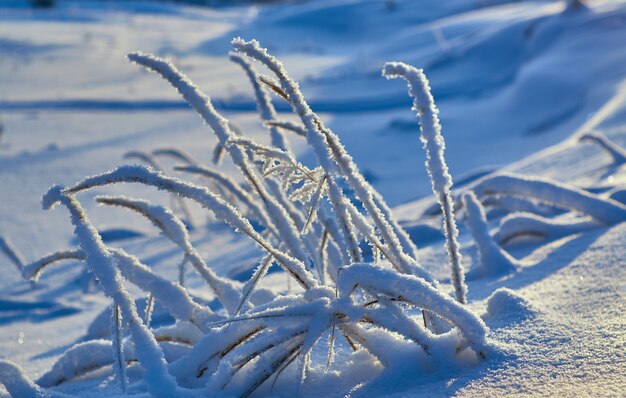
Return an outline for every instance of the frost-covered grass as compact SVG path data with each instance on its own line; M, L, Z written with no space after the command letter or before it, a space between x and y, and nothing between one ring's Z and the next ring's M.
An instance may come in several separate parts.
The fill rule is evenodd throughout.
M455 357L472 355L480 362L490 356L486 324L467 307L456 227L450 193L451 178L445 165L441 133L427 80L422 72L403 64L404 72L387 64L386 75L402 75L408 78L417 105L428 110L420 113L423 140L429 159L427 166L444 213L457 300L450 298L417 259L417 250L378 193L366 182L337 136L314 113L280 62L254 41L233 40L234 48L243 55L232 54L230 59L242 66L253 84L262 121L271 122L277 118L267 88L291 104L307 140L318 157L319 166L311 169L297 161L277 123L268 124L274 146L265 146L234 132L229 122L213 106L209 97L168 61L148 54L132 53L128 59L160 75L176 89L218 137L218 144L243 174L247 187L194 161L191 157L176 149L154 150L156 156L170 156L187 164L175 169L205 176L229 198L223 197L207 187L167 176L152 154L134 151L125 155L151 166L125 166L85 179L69 187L53 186L41 199L45 210L60 204L70 213L78 248L58 251L25 266L5 239L1 242L4 252L13 258L27 280L34 281L58 260L80 260L97 281L101 291L111 299L110 333L111 357L84 351L101 352L101 340L84 341L69 349L37 383L1 380L12 395L45 396L40 387L70 383L102 367L112 365L122 393L130 389L162 397L224 394L246 397L275 380L290 366L295 367L298 385L308 382L313 349L327 351L326 369L332 364L336 347L346 346L367 351L380 366L394 368L402 360L393 353L412 343L427 372L430 363L464 361ZM223 222L254 241L266 253L246 284L216 275L193 246L184 223L169 208L126 196L96 197L97 203L125 208L144 216L184 253L176 283L163 278L122 249L105 243L76 196L94 188L121 183L143 184L169 193L182 205L186 199L197 203ZM184 287L184 266L187 261L203 279L221 304L217 312L194 302ZM281 267L299 286L301 293L277 294L257 287L273 263ZM177 321L173 327L151 328L151 312L157 303ZM149 295L143 317L125 286L128 281ZM258 60L274 73L278 82L259 76L245 56ZM134 360L145 371L140 377L131 377L127 368ZM185 348L171 354L165 342L179 343ZM4 377L12 377L16 368L7 363ZM347 195L348 187L359 202Z
M619 396L623 388L623 287L624 227L619 210L625 202L623 165L624 115L623 59L623 2L596 0L579 9L561 2L395 1L393 8L376 1L319 0L277 7L211 9L151 3L60 0L55 10L0 9L0 71L11 79L0 79L0 117L5 125L0 151L0 229L6 240L0 241L0 357L24 368L25 372L3 360L0 371L12 391L33 395L116 396L123 393L145 397L161 387L155 380L161 359L177 386L162 389L176 395L244 394L274 371L252 394L256 396L445 396L559 395ZM380 67L393 58L424 67L439 109L446 146L445 168L433 168L445 186L433 197L423 160L441 152L443 139L435 134L426 154L419 149L419 126L400 83L380 78ZM156 67L165 56L210 93L215 112L228 119L226 140L216 138L161 79L121 60L137 47L152 52ZM42 192L61 181L96 230L131 302L105 296L88 263L97 264L100 275L107 269L84 251L63 206L53 211L36 211ZM227 58L230 36L257 37L290 68L282 77L239 52ZM456 257L457 270L468 270L465 306L457 304L449 253ZM128 320L144 323L162 354L146 372L152 344L126 326ZM331 146L329 168L320 167L327 155L310 145L309 120ZM428 134L439 129L433 108L416 105ZM276 59L251 43L239 43L273 68ZM508 164L574 133L571 139L518 163ZM481 318L489 329L483 351L476 342ZM220 219L198 205L198 200L221 214ZM118 166L121 159L151 167ZM269 210L262 198L280 203ZM149 343L139 353L135 339ZM446 243L442 226L453 232ZM241 226L237 232L219 219ZM134 305L137 318L127 316ZM297 90L308 94L301 102Z

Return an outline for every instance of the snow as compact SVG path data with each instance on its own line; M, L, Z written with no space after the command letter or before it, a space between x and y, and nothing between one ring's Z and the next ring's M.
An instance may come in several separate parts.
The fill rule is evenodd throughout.
M487 329L482 321L465 307L439 292L433 287L422 279L414 276L401 275L382 268L372 267L367 264L354 264L343 269L339 277L338 289L340 296L348 296L357 286L375 292L407 302L433 312L445 319L449 320L459 328L464 337L478 352L483 349L484 341Z
M463 195L463 200L466 210L468 227L477 248L480 261L480 264L474 267L468 274L468 278L474 278L478 276L505 274L515 271L519 264L517 260L512 257L498 245L490 235L489 228L484 210L474 193L470 192Z
M564 184L544 178L529 177L510 174L498 174L481 179L471 189L480 197L492 194L511 194L538 199L558 207L574 210L589 215L598 221L609 225L626 220L626 206L609 199L604 199L576 187L569 187Z
M626 246L624 149L626 145L626 1L590 0L587 9L567 11L565 1L436 1L314 0L294 3L214 8L169 3L59 0L56 9L34 11L22 0L0 3L0 261L0 381L0 396L44 396L40 388L70 378L50 395L117 396L121 387L114 375L110 335L111 300L97 287L85 288L85 267L95 267L108 292L123 302L122 321L143 316L146 291L155 291L153 335L137 325L124 343L130 393L146 397L148 389L166 396L191 392L169 383L204 390L220 356L235 340L259 333L259 343L307 330L235 373L225 392L243 394L266 376L267 364L280 366L280 376L263 384L254 396L467 396L621 396L626 388L624 293ZM467 307L454 302L439 214L428 212L434 201L420 146L420 131L401 83L381 79L380 68L393 59L424 69L439 111L456 215L473 217L458 199L472 189L485 208L478 220L483 234L516 262L515 272L483 274L468 281ZM378 262L374 274L364 265L352 265L341 238L344 234L324 198L306 237L299 233L306 220L292 218L286 197L270 214L238 169L256 170L243 144L235 145L238 130L256 146L280 142L263 124L275 126L299 163L312 170L319 162L326 167L328 191L354 190L355 204L336 203L357 240L368 234L387 254L387 263L365 245L351 248L364 261ZM242 237L186 198L190 218L176 208L158 219L186 221L164 231L123 208L99 207L96 198L130 196L156 212L171 206L171 194L133 184L101 184L77 196L92 225L77 243L65 211L40 212L40 197L54 184L69 186L91 175L144 179L173 188L218 210L218 215L255 238ZM228 60L232 37L255 38L284 64L296 86L289 96L305 95L304 119L290 113L292 105L268 90L275 112L259 120L258 86L251 88L248 75ZM235 322L212 330L209 324L223 320L226 312L202 277L190 271L180 287L177 267L189 242L214 279L235 278L235 289L254 290L241 308L243 318L254 304L258 311L280 311L288 305L319 316L269 322L272 331L260 333L261 320ZM168 176L201 174L219 143L236 155L210 170L229 192L225 200L216 199L217 187L206 193L139 166L117 169L129 151L152 156ZM214 129L215 137L163 81L126 62L125 55L141 50L159 57L133 56L151 64L167 58L196 83L183 89ZM335 297L335 291L315 286L318 272L313 263L338 264L341 257L346 266L327 270L329 278L350 285L357 281L376 292L386 307L353 305L360 295ZM461 326L437 337L423 326L422 314L394 301L401 292L424 307L434 306ZM334 309L356 317L365 314L393 331L353 324L335 328L332 363L327 367L328 316ZM468 270L482 261L471 226L458 219L462 266ZM317 219L328 231L328 259L313 256L310 236L319 234ZM282 370L285 354L314 342L309 362L297 360ZM284 270L271 264L254 272L270 247L272 262L289 269L305 283L293 287ZM461 342L468 337L485 352L483 360ZM231 364L256 345L243 345L227 358ZM90 241L94 228L117 241ZM353 353L344 335L367 348ZM327 132L312 137L311 132L322 119ZM203 93L209 94L214 113L207 115ZM433 282L392 271L394 265ZM232 315L243 300L239 295L230 301ZM427 303L423 292L435 290L437 300ZM122 291L112 281L123 277L127 282ZM272 293L291 293L272 300Z
M498 288L487 298L487 310L483 317L489 319L499 318L502 319L510 318L517 321L521 321L535 317L537 312L528 301L511 289L505 288Z
M3 380L7 380L5 386L11 395L16 397L18 396L26 398L43 398L49 396L43 389L27 378L22 369L7 361L0 361L0 372L2 375Z
M245 71L248 76L253 87L257 102L257 106L261 119L266 122L273 121L277 116L276 111L271 102L269 94L261 86L258 74L250 62L239 54L232 53L229 58L234 62L238 63ZM272 146L285 151L288 152L288 145L283 134L282 134L278 128L274 127L270 129L271 141Z

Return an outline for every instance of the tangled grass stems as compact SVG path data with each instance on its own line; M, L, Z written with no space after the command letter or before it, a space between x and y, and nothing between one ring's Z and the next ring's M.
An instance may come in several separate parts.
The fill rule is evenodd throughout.
M314 348L326 344L325 369L333 364L337 345L346 344L353 350L366 350L383 367L395 366L394 349L409 347L426 362L438 362L467 349L483 358L488 351L487 328L479 317L444 292L431 274L419 264L417 249L382 198L363 177L340 140L309 107L296 83L288 76L281 63L254 41L235 40L232 60L242 66L252 83L262 121L269 130L272 146L263 145L243 135L212 106L210 99L170 62L144 53L129 54L128 58L165 78L213 130L218 140L217 155L229 154L250 188L217 170L210 169L177 148L162 148L149 153L137 151L131 156L156 167L125 166L84 179L69 187L54 187L42 198L45 209L60 203L68 209L79 243L79 249L55 252L25 267L24 277L35 279L51 264L68 259L80 260L95 274L105 295L112 299L111 340L94 340L73 346L39 382L43 387L72 381L91 370L113 365L124 391L132 382L133 391L146 391L155 396L225 395L248 396L266 384L270 389L289 366L295 367L298 391L305 387L312 372L316 372ZM96 201L102 205L123 207L147 219L184 254L177 282L164 279L127 251L105 245L76 197L86 190L124 183L148 185L176 197L196 202L243 235L253 240L263 251L250 278L243 284L215 273L192 244L185 224L165 206L122 196L97 196ZM212 311L208 306L194 300L184 284L184 262L189 262L211 288L223 309ZM273 262L278 264L302 289L284 294L258 288ZM318 167L310 168L299 163L279 129L292 130L304 136L318 159ZM156 160L162 156L181 163L173 169L205 177L225 198L206 187L167 176ZM278 121L267 88L291 104L302 125ZM135 301L129 296L124 283L129 282L148 294L145 314L140 318ZM172 326L153 326L150 318L156 303L176 320ZM261 61L278 79L260 76L253 68L247 57ZM146 371L139 381L124 366L135 361ZM373 261L366 260L365 244L372 248ZM90 360L82 356L89 348L96 353ZM447 326L439 328L435 326L437 318ZM362 207L346 192L351 190Z

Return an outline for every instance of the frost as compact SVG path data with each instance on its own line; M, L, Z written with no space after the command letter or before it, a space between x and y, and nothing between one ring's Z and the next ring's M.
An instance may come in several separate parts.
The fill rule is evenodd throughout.
M272 229L273 225L266 212L247 191L246 191L235 181L233 179L218 171L205 166L197 165L189 165L187 166L175 166L175 170L203 176L213 181L221 187L224 192L240 201L243 205L247 207L254 217L260 221L269 228ZM273 233L277 234L278 232L274 230Z
M303 287L307 288L316 284L302 263L298 260L276 249L259 234L254 229L247 219L243 218L239 212L229 204L205 188L163 175L152 170L139 166L125 166L111 172L88 178L76 185L67 189L66 193L74 193L95 187L114 183L127 182L140 183L153 186L158 189L176 193L193 200L213 212L216 217L249 236L274 256ZM52 200L47 193L44 197L44 204L52 204Z
M170 63L163 59L148 54L138 53L133 53L128 55L129 60L139 64L159 74L165 79L170 82L190 105L213 130L220 144L230 155L233 161L240 169L243 175L247 178L258 194L279 235L276 237L283 240L293 256L308 261L304 248L298 236L296 228L283 207L271 198L244 151L238 145L227 145L228 140L236 135L232 130L227 120L215 110L209 98L183 74Z
M119 272L109 250L105 247L98 234L87 218L81 207L74 197L61 193L63 188L57 186L52 188L44 197L44 206L50 207L56 202L60 202L67 208L70 213L81 248L86 253L86 261L91 270L98 279L103 290L113 301L115 306L119 306L122 316L128 324L133 339L136 345L138 358L146 371L145 382L153 395L166 397L176 394L177 387L174 381L167 371L163 353L156 343L153 336L145 326L139 317L134 303L121 282Z
M230 53L230 59L241 66L248 76L254 90L257 103L258 111L262 120L265 122L269 122L275 120L277 115L268 94L259 83L259 76L258 74L250 62L242 56L236 53ZM290 151L286 139L277 126L271 126L270 130L272 146L288 152Z
M109 205L125 207L133 210L147 218L157 227L174 243L184 251L185 257L194 267L200 275L204 278L214 291L220 301L228 311L232 311L240 297L236 287L231 282L224 279L215 274L206 264L200 255L193 247L186 229L183 223L178 219L167 209L162 206L157 205L153 205L145 201L123 197L99 197L95 199L100 203Z
M254 41L235 40L232 59L243 67L254 88L261 119L270 130L272 146L261 144L247 137L214 109L209 98L170 62L141 52L128 55L130 60L156 72L169 81L218 136L218 154L228 154L247 181L243 185L221 171L206 167L184 152L175 148L128 152L126 158L137 159L150 166L124 166L86 178L68 187L54 186L42 197L42 207L49 209L60 203L69 211L79 248L57 251L23 267L23 277L34 281L54 263L64 260L78 260L92 273L112 305L89 326L87 340L69 348L37 383L45 388L76 381L90 372L112 366L123 391L149 393L154 396L248 396L258 392L262 384L295 374L298 391L316 378L318 370L316 351L322 346L328 373L337 347L367 350L372 366L396 368L409 351L426 362L441 363L462 360L456 353L471 351L479 358L486 358L488 328L465 304L465 293L455 302L419 262L416 248L383 199L364 178L339 139L308 106L297 85L288 75L281 63ZM263 251L249 280L244 285L217 274L194 246L187 227L172 210L162 205L124 196L95 196L97 204L125 208L147 219L184 257L178 265L178 281L167 280L124 249L108 246L88 218L77 197L85 191L117 184L142 184L168 193L181 204L183 199L195 202L239 233L253 240ZM428 165L436 192L442 200L452 255L459 259L448 183L441 187L440 180L451 181L443 159L441 140L434 104L428 93L431 126L422 125L425 145L435 159ZM214 292L221 308L215 311L194 298L184 283L184 266L188 262ZM304 166L292 153L279 129L294 130L305 136L318 160L318 166ZM301 287L295 293L279 294L258 287L274 262ZM266 91L267 87L290 103L302 125L279 121ZM201 177L198 184L167 176L156 157L168 157L182 163L173 169ZM246 55L265 63L278 80L256 74ZM139 316L138 302L128 294L126 283L131 283L147 295ZM151 319L165 315L175 322L161 328ZM126 366L138 361L143 373ZM365 249L372 248L372 262Z
M27 280L37 282L43 269L49 265L62 260L84 260L86 255L80 250L64 250L62 251L58 251L45 256L38 260L24 266L22 270L22 277Z
M330 177L337 174L343 177L349 184L389 246L391 255L400 263L404 265L403 273L414 273L429 274L421 268L415 259L409 260L405 259L406 254L396 231L401 229L395 220L386 218L380 207L376 202L372 187L365 180L337 136L325 126L319 117L311 109L304 98L298 86L288 75L283 65L255 40L248 41L238 38L233 40L233 45L236 50L257 60L269 68L277 76L282 91L291 104L295 112L301 120L307 132L306 139L313 149L321 166ZM336 216L348 220L345 211L333 204L333 210ZM343 242L350 242L351 238L344 230Z
M464 280L464 271L461 261L460 246L458 242L458 231L454 214L454 202L450 193L453 182L444 158L445 142L441 132L441 127L438 116L439 112L435 105L431 92L428 80L422 70L403 63L391 62L384 65L383 74L387 79L400 77L406 79L409 87L409 93L414 99L413 109L418 113L422 133L420 137L426 154L426 167L431 180L433 192L441 207L443 215L443 222L446 239L446 245L450 262L453 284L457 301L463 304L467 301L467 287Z
M483 322L475 315L464 307L419 278L400 274L391 271L365 264L355 264L342 270L340 277L339 290L341 296L346 296L359 287L402 301L408 302L419 307L429 310L442 317L449 320L458 327L470 345L479 350L483 348L487 329Z

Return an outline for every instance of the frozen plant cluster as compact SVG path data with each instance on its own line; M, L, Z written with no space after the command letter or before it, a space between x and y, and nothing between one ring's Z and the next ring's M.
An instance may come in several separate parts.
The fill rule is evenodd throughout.
M621 191L615 190L607 197L570 185L544 178L524 176L510 173L495 172L478 180L460 193L455 206L464 209L468 228L474 239L480 262L466 274L469 279L485 276L502 275L517 271L524 266L525 261L516 259L501 247L515 240L528 238L549 241L554 240L603 226L611 226L626 220L626 206L618 200ZM596 143L612 157L612 167L623 164L624 150L600 133L584 133L579 141ZM494 234L490 234L489 215L496 219L501 217ZM484 206L488 206L491 211L486 213Z
M244 396L271 390L278 381L303 388L315 373L350 370L334 364L338 346L379 368L392 368L405 359L397 353L410 351L425 372L471 357L479 361L489 356L488 331L482 320L466 306L467 293L461 261L451 188L452 181L444 159L444 142L428 82L422 71L402 63L387 63L382 74L389 78L405 77L421 123L421 138L427 154L427 167L442 214L455 298L451 298L419 261L416 247L394 217L384 199L367 183L338 137L311 108L282 64L255 41L234 40L231 60L243 68L253 86L260 116L271 135L271 147L246 137L212 106L211 99L169 61L144 53L128 54L129 60L157 74L170 83L211 129L218 140L214 161L228 155L244 177L244 184L174 148L161 149L151 154L133 151L126 156L150 166L129 165L86 178L71 186L54 186L42 197L43 208L61 207L69 213L79 247L56 252L27 265L4 239L0 243L27 280L35 282L43 272L58 261L70 259L81 261L111 302L110 311L92 324L88 338L68 349L48 372L33 382L14 363L0 362L0 381L12 395L22 397L69 396L58 388L97 370L111 369L121 393L150 395L155 397ZM183 209L184 221L168 207L125 196L98 196L95 200L104 206L119 206L149 220L161 233L184 253L177 281L163 278L130 253L105 243L79 201L79 194L94 188L120 183L145 185L172 195L172 203ZM265 252L249 280L244 284L216 274L193 246L188 232L192 219L184 209L185 200L196 202L235 230L253 240ZM222 306L216 311L194 300L185 286L184 275L187 264L197 272ZM291 293L277 294L258 286L272 265L280 267L300 287ZM303 135L318 160L313 169L300 163L290 149L286 134ZM180 162L175 170L203 177L204 186L167 175L157 161L165 155ZM271 100L271 93L290 104L299 123L279 119ZM173 325L152 328L150 320L157 305L176 320ZM127 284L135 285L147 294L144 309L128 292ZM272 76L260 75L251 64L254 59L265 67ZM104 319L109 328L104 332L93 326ZM358 388L359 380L346 389Z

